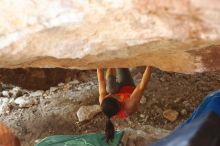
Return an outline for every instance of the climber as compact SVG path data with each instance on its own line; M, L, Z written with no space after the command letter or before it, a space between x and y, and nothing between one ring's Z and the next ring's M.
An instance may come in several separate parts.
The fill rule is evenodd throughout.
M104 75L104 70L99 68L97 69L97 73L99 85L99 101L102 108L103 113L107 116L106 129L105 127L106 141L108 142L114 138L114 126L111 121L111 118L125 118L135 112L140 102L140 100L145 88L148 83L150 79L151 73L151 68L150 66L146 67L146 68L141 81L136 87L135 85L129 70L128 68L123 68L113 69L111 68L107 69L106 74L106 80L105 82ZM118 82L116 82L116 75L118 79Z

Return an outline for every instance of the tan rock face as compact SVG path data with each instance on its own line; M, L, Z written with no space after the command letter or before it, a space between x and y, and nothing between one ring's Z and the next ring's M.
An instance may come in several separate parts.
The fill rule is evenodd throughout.
M165 110L163 113L163 117L171 122L172 122L176 121L179 115L179 113L178 112L174 110L168 109L169 110Z
M30 67L39 67L48 68L52 67L73 68L88 69L100 67L128 67L142 65L150 65L158 67L164 70L188 73L218 70L220 69L220 0L183 0L179 1L173 0L104 0L100 1L94 0L86 0L82 1L74 0L58 0L54 1L46 0L1 0L0 5L0 68L7 68Z

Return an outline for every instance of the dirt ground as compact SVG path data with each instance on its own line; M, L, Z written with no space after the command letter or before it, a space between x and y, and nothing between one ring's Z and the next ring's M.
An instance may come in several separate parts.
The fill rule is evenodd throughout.
M23 146L29 146L34 145L35 140L51 135L64 134L75 134L95 132L104 130L105 124L105 116L101 113L97 115L92 119L88 121L79 123L77 118L76 113L80 106L85 105L91 105L98 104L98 90L96 72L91 71L89 72L82 71L81 76L78 80L79 82L75 81L68 83L62 84L50 90L45 91L43 95L38 98L39 104L33 106L28 108L19 108L18 106L14 106L9 114L5 114L1 115L0 120L4 122L7 126L11 128L15 134L20 138ZM186 75L177 73L169 73L154 69L150 83L144 93L144 97L146 98L146 103L143 102L140 106L137 112L127 119L119 120L113 120L117 128L128 127L135 129L140 129L145 125L150 125L159 128L171 130L181 123L186 120L206 95L211 92L220 89L220 73L216 72L190 75ZM167 121L163 116L163 111L167 109L172 109L180 113L179 117L176 121L172 122ZM133 74L136 84L141 78L142 68L137 69L133 69Z

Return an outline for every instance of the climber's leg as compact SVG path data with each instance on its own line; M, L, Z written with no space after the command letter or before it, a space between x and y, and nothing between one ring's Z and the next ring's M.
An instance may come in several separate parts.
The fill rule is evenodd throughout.
M106 72L106 91L111 94L117 93L119 89L119 85L116 81L116 73L115 69L111 68L108 68Z

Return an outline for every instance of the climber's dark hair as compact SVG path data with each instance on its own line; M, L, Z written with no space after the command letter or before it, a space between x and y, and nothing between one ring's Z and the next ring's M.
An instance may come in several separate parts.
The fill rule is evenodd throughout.
M118 100L111 96L109 96L105 98L102 102L101 107L103 112L106 116L107 118L105 132L106 138L106 142L109 143L109 141L113 140L115 131L113 123L111 121L111 117L117 114L120 110L120 105L118 101Z

